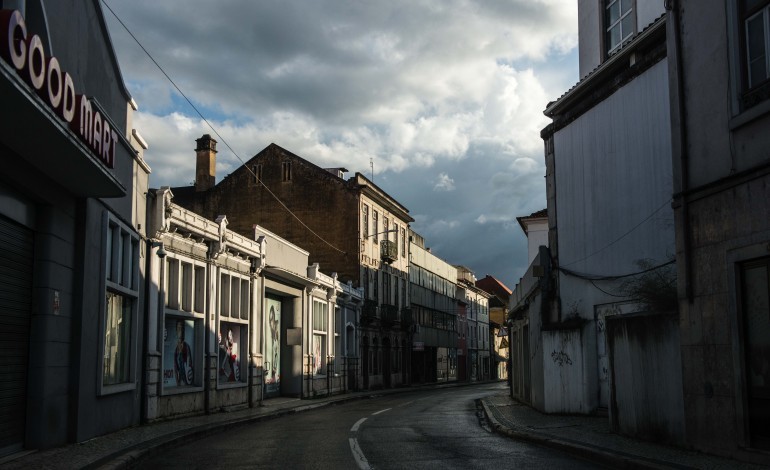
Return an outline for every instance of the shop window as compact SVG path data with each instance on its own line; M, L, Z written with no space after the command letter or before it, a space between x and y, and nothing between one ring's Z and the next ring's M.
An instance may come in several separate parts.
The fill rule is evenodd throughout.
M245 358L243 354L248 344L248 322L250 314L250 283L247 276L233 272L221 272L220 277L220 303L218 337L218 384L240 384L245 383L247 379Z
M202 384L202 353L203 319L167 315L164 320L163 377L163 384L164 390L183 388L200 388Z
M135 361L137 336L137 318L139 274L139 236L131 229L106 213L104 228L105 264L105 300L102 320L101 351L101 393L108 393L124 391L135 387L136 365Z
M164 392L179 391L186 389L200 389L203 384L203 329L206 298L206 266L202 263L170 252L165 261L165 305L163 329L162 374Z

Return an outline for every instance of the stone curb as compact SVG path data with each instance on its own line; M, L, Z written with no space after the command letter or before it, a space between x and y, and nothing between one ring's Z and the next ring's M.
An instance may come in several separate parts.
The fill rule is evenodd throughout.
M485 399L481 399L481 403L490 426L495 432L517 440L525 441L553 448L600 464L622 469L658 470L675 468L682 469L693 468L676 464L652 461L647 459L626 455L609 450L573 442L530 430L510 428L500 423L491 412Z

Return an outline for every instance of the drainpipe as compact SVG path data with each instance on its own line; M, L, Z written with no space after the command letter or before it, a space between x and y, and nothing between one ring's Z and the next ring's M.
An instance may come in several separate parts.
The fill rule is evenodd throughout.
M204 395L204 410L205 414L210 414L210 381L209 377L210 373L209 369L211 359L210 355L211 351L210 347L212 326L211 324L212 304L211 293L216 294L217 289L210 289L215 266L212 259L212 250L211 241L206 241L207 253L206 286L209 293L205 307L206 311L204 321L204 351L205 357L203 367ZM215 372L218 370L215 367Z
M261 384L261 392L259 400L259 405L260 407L264 406L264 397L266 389L265 366L266 362L265 341L264 315L265 309L265 280L264 269L260 271L260 292L261 303L260 316L262 328L261 329L262 332L260 345L260 349L263 359L262 363Z
M682 219L682 247L684 262L684 287L686 297L689 303L693 303L691 245L688 196L689 184L689 171L688 164L689 160L688 139L686 124L686 116L687 112L684 85L684 72L681 43L680 2L673 0L666 0L665 7L669 14L668 20L673 32L673 53L675 59L674 64L677 95L676 112L678 124L679 150L677 155L676 148L672 149L675 154L673 158L678 156L680 168L680 191L674 197L680 199Z

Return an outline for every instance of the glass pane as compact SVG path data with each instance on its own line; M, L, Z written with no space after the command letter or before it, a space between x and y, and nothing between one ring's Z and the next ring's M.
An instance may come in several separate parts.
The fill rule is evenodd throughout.
M624 14L630 11L632 6L632 0L621 0L621 14Z
M113 279L113 271L112 273L113 265L113 227L108 225L108 229L106 243L106 279L112 281Z
M103 360L103 385L109 385L130 382L130 362L131 316L132 300L111 292L106 293L106 307L105 330Z
M188 263L182 263L182 281L181 290L182 296L182 310L190 312L192 309L192 299L193 277L192 265Z
M222 275L221 277L220 300L220 315L225 316L229 316L229 312L230 304L229 300L230 290L230 276Z
M753 86L767 78L765 42L765 33L763 12L759 13L746 22L747 34L747 50L749 74L749 87Z
M631 36L634 31L634 15L628 15L621 20L622 39L624 40Z
M218 379L218 383L225 383L240 382L242 378L240 370L241 366L241 358L239 354L239 347L245 339L245 333L242 337L242 327L236 323L224 322L220 322L219 345L218 368L219 368Z
M608 4L607 9L607 14L608 26L612 25L619 20L620 16L620 8L619 1L615 1Z
M608 34L608 50L611 51L617 47L620 44L621 38L620 24L618 24L610 30Z
M205 308L205 268L196 265L195 270L195 287L194 300L195 306L194 308L196 312L203 313Z
M200 379L196 381L195 354L195 330L196 322L192 320L186 320L181 318L167 317L164 323L163 378L163 386L167 388L189 386L200 384Z
M243 280L241 282L241 319L248 320L250 311L250 290L249 281Z
M240 279L233 277L231 281L232 282L231 291L231 303L230 316L237 319L240 315Z

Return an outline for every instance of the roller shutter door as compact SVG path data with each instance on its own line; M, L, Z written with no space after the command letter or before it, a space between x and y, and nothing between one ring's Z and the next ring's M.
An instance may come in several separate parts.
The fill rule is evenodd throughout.
M0 456L20 450L23 446L25 430L28 359L32 291L33 235L31 231L0 216Z

